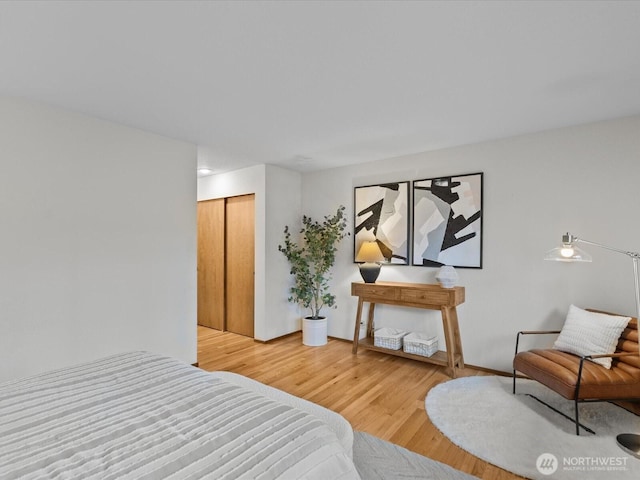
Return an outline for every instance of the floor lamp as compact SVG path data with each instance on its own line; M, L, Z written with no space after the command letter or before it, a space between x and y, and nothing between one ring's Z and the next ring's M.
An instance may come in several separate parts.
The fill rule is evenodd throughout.
M636 317L640 322L640 288L638 266L638 262L640 257L639 253L622 250L579 238L568 233L562 236L562 246L551 250L545 256L545 260L549 260L571 262L591 262L591 256L574 245L577 243L583 243L623 254L631 258L633 262L635 289L636 313ZM619 446L628 453L640 459L640 434L625 433L618 435L616 439ZM640 341L639 343L639 355L640 353Z

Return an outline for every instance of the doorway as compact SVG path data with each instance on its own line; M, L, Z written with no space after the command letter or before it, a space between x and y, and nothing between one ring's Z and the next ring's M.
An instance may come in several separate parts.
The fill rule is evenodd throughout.
M197 206L198 250L197 306L198 324L207 327L223 331L228 331L254 338L254 282L255 246L255 194L250 194L226 198L200 201Z

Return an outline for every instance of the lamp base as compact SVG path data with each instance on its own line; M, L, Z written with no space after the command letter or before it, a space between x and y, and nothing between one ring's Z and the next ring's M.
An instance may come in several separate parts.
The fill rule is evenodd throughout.
M361 275L365 283L375 283L375 282L379 275L381 267L379 264L374 263L370 263L366 262L368 263L363 263L359 265Z
M616 440L619 447L629 454L637 458L640 458L640 434L632 434L626 433L617 435Z

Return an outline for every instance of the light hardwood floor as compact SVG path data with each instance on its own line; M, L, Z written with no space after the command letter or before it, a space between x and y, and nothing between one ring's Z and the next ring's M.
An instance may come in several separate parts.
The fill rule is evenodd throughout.
M486 480L504 480L521 478L487 463L467 453L453 444L432 425L424 411L424 398L431 387L450 379L441 367L371 351L359 351L357 356L352 355L350 342L332 339L324 347L306 347L302 345L301 334L295 334L266 343L257 342L249 338L198 326L198 366L206 371L222 370L238 373L311 401L339 413L349 421L355 430L363 431ZM467 376L488 374L468 368L461 374Z

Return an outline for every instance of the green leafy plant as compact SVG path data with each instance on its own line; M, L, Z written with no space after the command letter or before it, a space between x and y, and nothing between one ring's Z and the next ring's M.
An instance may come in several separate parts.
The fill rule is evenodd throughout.
M307 216L303 216L299 243L293 239L288 226L284 229L284 244L278 246L279 251L285 255L291 266L290 272L294 277L295 283L290 290L289 302L297 303L311 310L310 318L317 319L322 318L320 312L323 307L335 307L335 296L329 292L330 270L334 264L338 242L350 233L344 233L347 223L344 213L345 207L341 205L334 216L325 216L323 222L318 222Z

